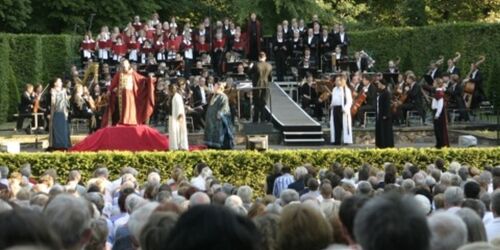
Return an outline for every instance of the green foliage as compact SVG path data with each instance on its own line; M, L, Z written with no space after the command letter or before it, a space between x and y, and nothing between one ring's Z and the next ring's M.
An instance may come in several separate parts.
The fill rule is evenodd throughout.
M427 18L425 10L426 5L424 0L405 0L403 6L403 14L405 22L406 25L411 26L422 26L427 24Z
M335 162L339 162L344 166L349 166L355 169L367 162L378 168L382 168L383 164L387 162L392 162L401 169L405 163L410 162L423 168L432 163L438 158L442 158L448 163L455 161L482 169L486 166L494 166L500 164L500 148L446 149L442 150L430 149L390 149L380 150L376 149L356 150L349 149L331 150L301 150L257 152L253 151L209 151L187 152L154 152L140 153L118 152L83 153L28 153L16 154L0 153L0 165L6 165L13 171L17 170L23 163L31 163L34 176L39 175L49 168L55 168L64 180L71 169L79 169L86 181L95 169L97 164L104 164L109 168L112 177L117 177L122 166L131 166L137 168L140 173L139 179L144 180L152 167L160 169L162 176L168 177L175 164L183 165L188 177L192 177L193 166L200 161L207 163L212 169L214 174L219 180L237 185L249 185L262 195L265 177L271 170L273 163L279 162L290 167L294 168L308 162L318 168L328 168Z
M30 14L32 13L31 0L0 0L0 31L15 32L21 32L25 29L30 18L31 18Z
M8 80L9 82L8 73L8 68L9 64L0 62L0 89L3 91L0 91L0 123L2 123L6 121L9 109L9 95ZM7 43L4 39L0 45L0 58L4 59L9 57L9 48Z

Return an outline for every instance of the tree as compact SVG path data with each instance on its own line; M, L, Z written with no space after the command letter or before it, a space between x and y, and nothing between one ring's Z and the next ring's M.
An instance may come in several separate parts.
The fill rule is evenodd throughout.
M426 5L425 4L424 0L405 0L404 4L403 5L403 14L405 22L406 25L411 26L423 26L427 24L427 18L425 10Z
M29 21L31 13L32 13L31 0L0 0L0 31L9 32L21 32L27 26L27 22Z

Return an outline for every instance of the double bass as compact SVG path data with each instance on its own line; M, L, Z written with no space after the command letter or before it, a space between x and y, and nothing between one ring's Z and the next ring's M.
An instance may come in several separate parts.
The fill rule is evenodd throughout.
M472 74L476 68L485 61L486 57L484 56L480 56L480 59L476 62L472 64L471 63L471 68L467 75L466 79L463 80L464 88L463 98L465 101L466 107L469 108L471 107L472 99L475 89L475 82L471 80Z

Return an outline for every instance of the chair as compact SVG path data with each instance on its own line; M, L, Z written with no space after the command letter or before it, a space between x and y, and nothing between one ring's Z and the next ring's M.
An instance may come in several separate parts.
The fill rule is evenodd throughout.
M421 125L423 125L423 121L422 120L419 112L418 111L410 110L406 112L406 120L407 126L409 126L411 125L410 121L415 121L415 120Z
M370 111L368 111L364 113L364 118L363 116L365 126L368 127L370 125L375 125L376 119L376 112Z
M73 134L76 132L84 132L88 133L89 132L88 129L89 124L88 123L88 119L76 118L72 118L71 121L71 134Z

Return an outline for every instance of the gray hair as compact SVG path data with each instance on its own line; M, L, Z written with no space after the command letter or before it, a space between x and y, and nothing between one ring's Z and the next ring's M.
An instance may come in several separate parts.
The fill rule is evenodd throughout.
M88 230L90 230L91 222L91 213L89 203L85 200L81 198L78 198L68 194L61 194L56 196L53 200L48 203L44 211L44 214L48 224L60 238L65 249L77 247L84 233Z
M307 169L303 166L302 166L295 168L295 175L296 179L299 179L306 175L308 173Z
M405 179L404 181L403 179L401 186L403 190L403 191L407 193L412 192L415 187L415 182L411 179Z
M209 197L206 193L202 192L195 192L190 198L190 204L189 202L190 207L196 206L197 205L210 204L210 202L211 202Z
M235 195L232 195L228 197L227 198L224 205L229 208L236 213L240 215L246 216L247 212L247 211L243 206L243 202L239 196Z
M6 166L0 166L0 178L4 178L4 179L8 178L9 172L9 168Z
M101 177L108 178L109 174L109 170L105 167L99 167L101 168L97 168L94 172L94 177Z
M158 185L160 184L161 180L161 178L159 174L155 172L151 172L148 176L147 181L149 184Z
M282 210L282 208L279 204L275 203L271 203L267 205L265 210L268 215L270 213L280 215Z
M135 178L138 174L138 172L135 168L128 166L124 167L123 167L120 172L120 176L123 176L125 174L130 174L134 176Z
M292 202L297 201L299 201L299 194L296 190L290 189L286 189L282 191L280 195L281 206L283 206L287 205Z
M371 184L367 181L360 181L358 184L356 192L358 193L356 194L371 196L372 192L373 192L373 188Z
M139 242L140 238L140 234L143 227L145 226L154 210L156 209L159 204L160 203L154 202L149 202L145 204L136 209L130 216L130 218L127 225L131 235L134 237L137 242Z
M471 209L466 207L459 210L455 213L463 220L467 228L468 234L468 242L474 242L487 241L487 237L485 228L484 224L482 220L477 213Z
M237 191L237 195L242 199L243 203L251 203L252 201L253 192L252 188L246 185L244 186L239 187Z
M134 193L133 193L129 195L128 195L125 201L125 207L127 211L129 214L133 213L134 210L140 206L140 204L144 203L146 200Z
M455 161L454 161L450 163L448 170L448 172L455 174L457 174L459 169L460 169L461 165L461 164Z
M444 172L446 173L442 173L440 179L440 183L446 185L451 185L452 181L452 176L454 175L448 172Z
M447 188L444 193L444 199L445 207L458 206L460 206L464 199L464 193L462 189L458 187L453 186Z
M32 173L31 166L29 163L26 163L21 166L20 171L21 175L25 176L26 177L30 177Z
M467 242L467 228L465 224L462 220L458 215L452 213L442 212L437 212L432 214L428 219L429 228L431 232L431 250L443 250L456 249L463 245Z

